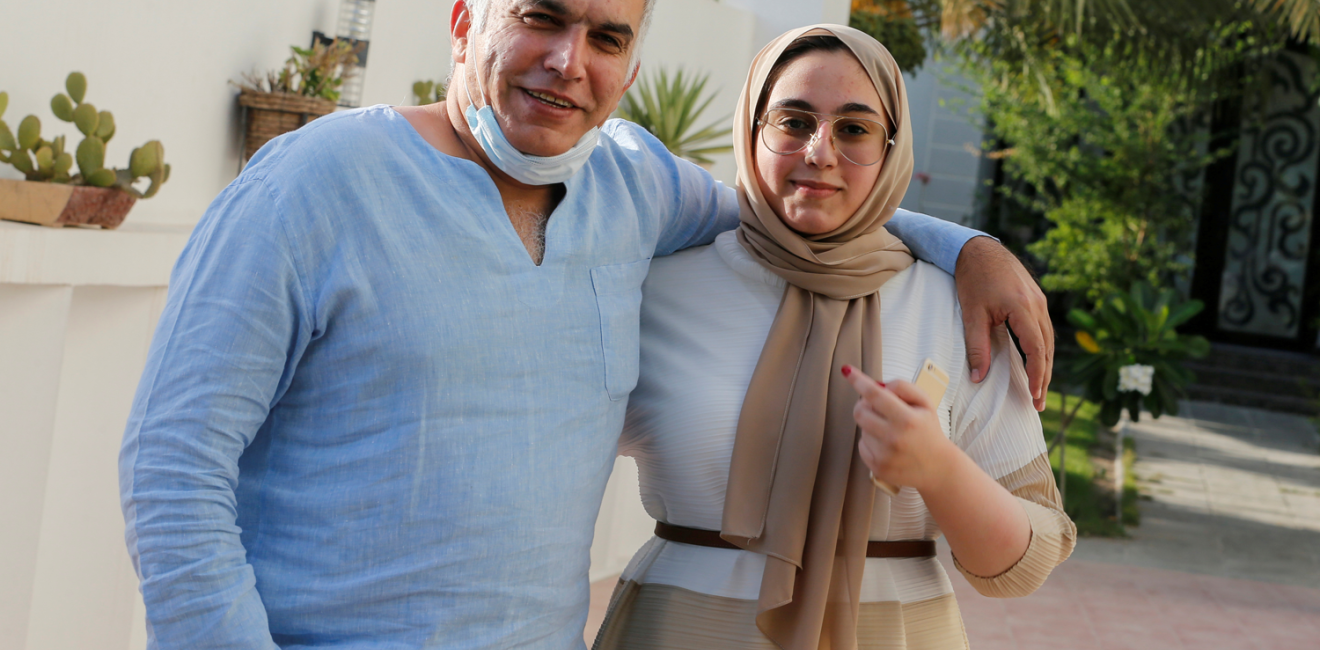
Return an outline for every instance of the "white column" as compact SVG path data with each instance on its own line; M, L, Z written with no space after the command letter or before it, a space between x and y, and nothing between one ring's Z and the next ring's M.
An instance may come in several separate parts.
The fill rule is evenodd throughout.
M116 232L48 228L0 222L0 437L6 444L0 456L0 593L0 650L131 650L145 647L144 611L124 542L119 498L117 456L124 429L155 325L163 308L170 269L188 237L190 228L128 223Z
M23 649L27 631L47 478L65 338L65 326L73 292L71 287L32 286L0 284L0 439L4 439L4 451L0 455L0 541L0 650Z
M151 333L163 306L166 289L153 287L75 287L67 324L58 401L55 415L26 648L127 648L131 636L138 582L124 547L124 521L120 513L117 459L125 422L145 361Z

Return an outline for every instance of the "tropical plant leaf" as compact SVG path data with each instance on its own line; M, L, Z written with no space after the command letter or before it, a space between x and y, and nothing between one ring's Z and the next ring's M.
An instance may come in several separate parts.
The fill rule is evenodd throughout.
M1181 325L1204 309L1204 304L1202 301L1193 299L1181 304L1173 308L1166 323L1167 327L1173 328Z
M1263 13L1277 16L1282 19L1287 26L1293 37L1300 41L1312 43L1320 43L1320 4L1314 0L1253 0L1254 7Z
M661 142L673 154L700 164L711 164L710 156L732 150L732 143L726 144L733 129L720 125L727 124L730 116L726 116L702 128L695 127L716 97L716 93L707 93L708 74L690 75L680 68L671 75L667 69L661 68L650 74L644 74L621 101L617 116L635 123L645 128Z
M1067 315L1068 321L1078 328L1088 331L1093 332L1098 326L1096 319L1090 314L1081 309L1073 308Z

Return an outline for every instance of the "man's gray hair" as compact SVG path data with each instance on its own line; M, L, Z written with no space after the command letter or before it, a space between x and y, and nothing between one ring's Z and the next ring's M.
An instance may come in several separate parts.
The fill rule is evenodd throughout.
M635 70L640 61L640 57L643 41L649 29L653 16L656 0L644 0L644 12L639 32L631 45L630 68ZM472 23L471 31L475 33L481 33L484 29L492 0L465 0ZM451 77L452 75L452 62L451 64Z

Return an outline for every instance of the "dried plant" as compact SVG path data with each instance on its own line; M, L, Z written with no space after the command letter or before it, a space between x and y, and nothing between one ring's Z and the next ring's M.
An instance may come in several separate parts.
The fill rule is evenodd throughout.
M268 72L264 77L248 73L243 75L243 82L234 84L245 90L256 92L284 93L321 98L337 102L340 96L340 87L356 70L359 55L365 44L352 44L349 40L336 38L328 44L319 42L308 48L291 47L293 54L281 69Z

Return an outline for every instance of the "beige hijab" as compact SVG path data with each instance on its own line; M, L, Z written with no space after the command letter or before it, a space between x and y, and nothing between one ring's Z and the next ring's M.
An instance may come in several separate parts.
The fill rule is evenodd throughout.
M913 170L912 140L905 87L897 63L883 46L859 30L836 25L818 25L789 31L765 47L755 59L735 114L734 137L742 213L738 241L759 263L789 283L751 381L740 416L728 482L721 532L725 540L768 557L759 594L757 625L768 638L786 650L855 649L860 586L875 494L867 472L857 453L858 432L851 412L857 396L839 372L846 363L881 377L879 286L914 261L908 249L882 227L901 202ZM816 34L836 36L847 45L873 80L894 133L876 185L858 211L836 231L805 237L786 226L761 195L755 173L756 105L772 66L795 38Z

